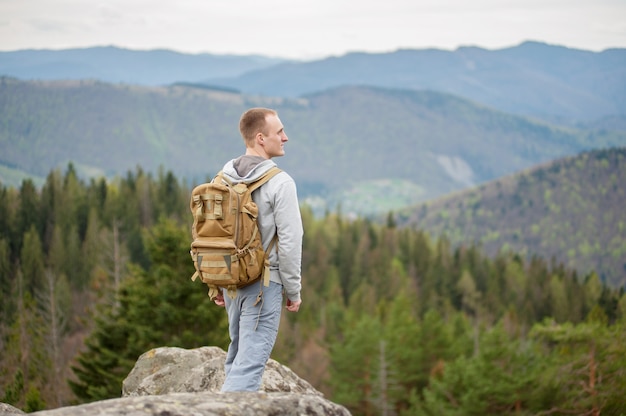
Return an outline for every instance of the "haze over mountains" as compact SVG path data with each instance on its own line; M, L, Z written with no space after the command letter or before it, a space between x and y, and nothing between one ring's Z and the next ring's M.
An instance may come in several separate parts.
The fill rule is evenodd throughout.
M455 51L429 50L404 50L383 54L354 53L312 62L285 61L256 56L244 57L180 54L169 51L131 51L114 48L90 48L81 50L0 52L0 149L0 182L17 187L25 176L41 181L54 168L64 169L71 161L83 176L118 176L138 167L153 172L163 167L195 184L216 173L225 161L240 154L242 145L237 129L238 117L247 107L260 105L277 108L290 136L286 157L277 161L298 180L300 197L320 213L340 205L344 213L374 216L478 186L541 164L593 150L626 146L626 49L588 52L528 41L516 47L493 51L477 48L461 48ZM439 217L434 213L427 224L438 232L445 228L430 221Z
M404 50L383 54L356 53L309 63L284 63L274 67L256 70L224 80L209 80L209 83L229 86L248 94L276 95L293 97L342 85L373 85L385 87L420 90L434 90L461 96L506 112L564 122L587 121L622 113L626 107L626 50L616 49L596 53L533 42L527 42L515 47L492 51L474 47L460 48L454 51L431 50Z
M182 86L164 87L144 87L108 84L92 81L27 82L4 78L0 83L0 144L3 149L0 162L19 177L18 171L44 178L53 167L63 169L71 161L83 175L122 175L138 166L154 173L160 167L196 182L216 173L225 161L241 153L242 143L236 128L240 114L248 107L259 105L278 108L291 139L286 146L287 156L278 162L297 179L303 197L326 198L330 209L340 202L346 213L369 214L427 200L510 174L537 164L597 147L626 145L626 134L600 130L566 129L499 112L458 97L431 91L395 90L372 87L343 87L295 99L247 96L228 92ZM367 195L370 185L390 182L385 195L365 203L357 196L364 188Z
M29 50L12 52L0 52L0 74L25 79L95 79L108 82L155 86L183 82L198 83L235 89L246 95L295 97L345 85L364 85L417 90L433 90L461 96L501 111L566 123L580 123L623 114L626 107L626 49L609 49L602 52L593 52L534 42L526 42L514 47L496 50L466 47L451 51L433 49L407 50L376 54L356 53L309 62L291 61L255 56L186 55L170 51L132 51L111 47L48 51Z
M5 184L24 175L45 176L51 168L64 167L70 160L87 174L119 175L138 165L153 172L160 166L194 180L219 170L224 159L236 155L241 145L236 127L239 114L252 104L279 108L291 137L287 155L281 162L300 181L303 193L342 201L343 207L364 214L426 200L487 181L551 160L594 148L626 145L626 50L620 48L597 53L526 41L517 47L492 51L478 48L460 48L455 51L429 50L404 50L383 54L356 53L312 62L288 62L257 56L186 55L170 51L133 51L110 47L51 51L30 50L0 53L0 73L25 80L61 80L65 82L21 82L7 78L2 81L0 101L4 126L0 135ZM400 193L363 207L358 198L345 199L343 192L358 194L362 182L391 180ZM523 117L529 114L568 122L566 127Z
M0 74L27 80L56 80L85 79L98 80L106 82L142 85L165 85L181 81L197 82L214 77L230 77L239 75L252 70L257 70L283 62L284 60L260 56L247 56L196 54L184 54L168 50L136 51L111 46L61 50L24 50L8 52L0 52Z

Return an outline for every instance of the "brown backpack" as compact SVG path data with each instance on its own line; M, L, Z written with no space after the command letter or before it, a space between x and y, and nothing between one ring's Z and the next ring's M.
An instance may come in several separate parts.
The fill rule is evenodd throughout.
M250 194L282 170L274 166L255 182L232 184L220 171L210 183L198 185L193 189L190 201L190 207L194 220L192 228L192 240L190 252L196 271L192 277L194 281L198 276L209 288L208 296L213 299L219 294L218 288L227 288L230 298L235 298L237 288L247 286L263 277L265 286L269 286L269 260L263 248L257 222L258 208ZM267 253L271 251L277 239L275 236L268 248Z

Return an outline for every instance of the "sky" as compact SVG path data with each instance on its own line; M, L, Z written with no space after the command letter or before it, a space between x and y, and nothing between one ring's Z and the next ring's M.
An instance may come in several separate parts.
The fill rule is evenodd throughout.
M63 49L111 45L135 50L166 49L187 53L199 53L248 55L252 54L292 59L310 60L356 52L389 52L401 49L417 49L432 48L452 50L462 46L475 46L491 49L511 47L528 40L592 51L626 47L626 0L287 0L0 0L0 51L28 49Z

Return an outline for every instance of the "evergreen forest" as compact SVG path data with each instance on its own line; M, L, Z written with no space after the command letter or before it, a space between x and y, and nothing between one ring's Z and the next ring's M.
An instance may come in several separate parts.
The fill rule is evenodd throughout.
M355 415L626 415L626 295L623 288L607 286L594 271L582 274L552 259L525 256L506 249L488 256L478 244L453 245L445 235L434 237L419 228L399 226L391 212L383 222L343 216L341 210L318 217L304 204L301 208L305 232L303 266L303 306L298 314L284 314L273 358L290 367L330 399L347 407ZM153 175L138 167L115 179L81 179L71 163L65 171L51 170L41 188L26 178L19 187L0 187L0 401L30 412L121 396L121 384L141 354L161 345L188 348L210 345L228 347L225 311L210 302L202 283L190 281L193 269L189 254L191 216L188 205L191 186L163 168Z
M484 184L396 212L396 222L401 226L418 226L434 235L447 234L453 246L470 241L479 241L485 253L492 255L505 248L527 255L538 253L547 258L554 257L579 273L597 272L603 282L613 287L626 286L626 188L622 185L626 179L626 147L594 150L543 164Z

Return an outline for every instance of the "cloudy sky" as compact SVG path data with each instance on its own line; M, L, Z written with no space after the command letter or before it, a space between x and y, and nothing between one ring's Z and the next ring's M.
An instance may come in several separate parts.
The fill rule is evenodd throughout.
M289 0L177 0L165 1L143 0L0 0L0 50L6 51L22 49L56 49L110 45L134 49L170 49L186 53L255 54L296 59L314 59L356 51L384 52L404 48L436 48L452 50L460 46L477 46L494 49L516 45L528 39L575 48L597 51L612 47L626 47L626 0Z

